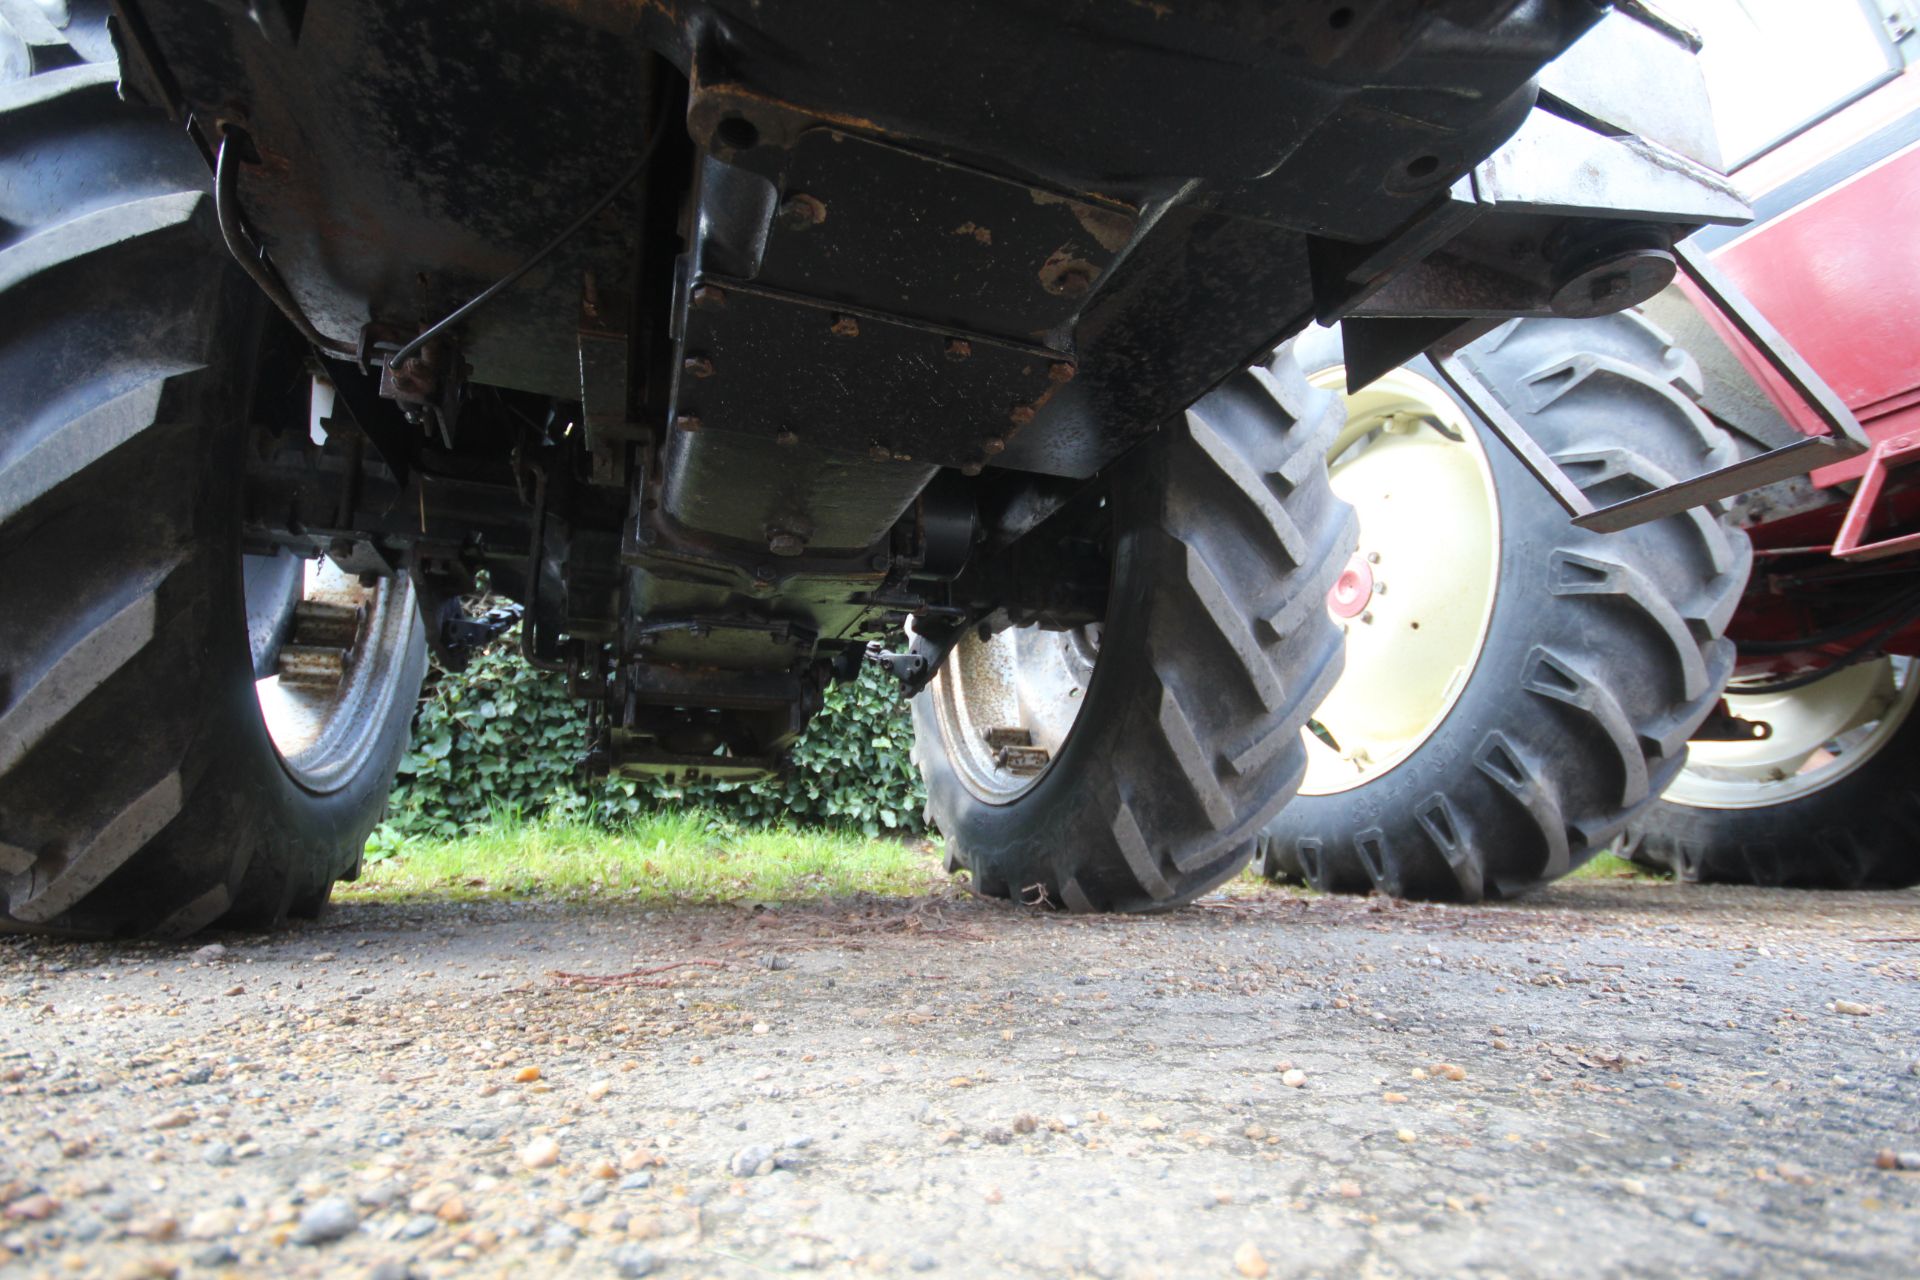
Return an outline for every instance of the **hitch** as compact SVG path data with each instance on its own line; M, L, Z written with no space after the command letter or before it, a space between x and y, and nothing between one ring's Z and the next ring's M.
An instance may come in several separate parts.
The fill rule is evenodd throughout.
M877 641L869 643L865 651L866 661L882 668L900 682L908 697L918 694L932 677L934 667L925 654L912 651L925 642L915 636L908 652L885 651Z

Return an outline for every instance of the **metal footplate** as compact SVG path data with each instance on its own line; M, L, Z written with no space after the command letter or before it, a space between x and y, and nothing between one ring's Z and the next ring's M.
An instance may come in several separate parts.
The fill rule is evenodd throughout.
M1496 434L1582 529L1613 533L1809 472L1866 452L1873 446L1850 409L1723 274L1698 250L1681 243L1673 251L1681 270L1833 433L1829 436L1814 436L1597 510L1577 485L1530 436L1491 389L1465 350L1436 350L1431 354L1435 367L1454 392L1474 408Z

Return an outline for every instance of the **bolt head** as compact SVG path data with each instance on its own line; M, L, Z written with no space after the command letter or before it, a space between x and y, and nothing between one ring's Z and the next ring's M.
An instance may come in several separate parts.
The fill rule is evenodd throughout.
M689 356L683 360L683 371L694 378L703 379L711 377L715 371L713 363L710 358L703 356Z
M675 426L682 431L691 432L699 432L703 426L702 420L696 415L690 414L680 414L675 417Z
M989 436L981 442L982 451L990 456L1002 453L1006 447L1006 442L1003 437L995 436Z
M806 546L806 539L799 534L789 531L776 531L769 537L768 550L773 554L785 557L793 557L802 554Z
M716 310L724 307L726 302L725 291L715 286L703 284L695 287L690 294L690 303L693 308L703 310Z

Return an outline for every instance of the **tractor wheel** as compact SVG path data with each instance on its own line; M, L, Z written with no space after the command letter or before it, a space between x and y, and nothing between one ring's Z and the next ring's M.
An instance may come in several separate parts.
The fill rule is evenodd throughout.
M1324 459L1340 413L1334 396L1310 388L1284 349L1272 367L1238 374L1117 466L1108 495L1112 552L1109 604L1102 624L1068 632L1026 627L963 638L913 705L917 758L926 781L929 815L945 837L950 869L967 869L977 892L1084 911L1161 911L1187 903L1244 868L1261 825L1293 794L1306 764L1299 729L1339 672L1340 636L1320 603L1353 548L1353 515L1328 488Z
M1333 444L1333 488L1360 513L1360 551L1327 600L1348 633L1347 670L1310 725L1310 764L1302 794L1265 829L1258 868L1272 878L1300 878L1323 890L1459 901L1516 895L1566 874L1601 850L1681 769L1688 736L1713 710L1734 655L1721 634L1744 587L1751 556L1746 538L1712 511L1695 510L1608 536L1580 530L1423 359L1348 397L1348 424ZM1470 349L1497 397L1600 506L1734 461L1734 444L1697 408L1698 367L1643 318L1632 314L1587 321L1513 321ZM1337 335L1321 330L1307 367L1316 384L1343 386Z
M1768 737L1751 741L1695 742L1685 768L1661 798L1630 826L1623 849L1638 862L1671 871L1682 881L1825 889L1891 889L1920 884L1920 717L1912 714L1920 697L1920 665L1907 658L1886 658L1839 669L1798 689L1742 693L1738 683L1728 688L1726 701L1732 715L1768 725Z
M205 163L179 128L118 100L113 62L84 62L89 40L55 45L51 29L24 33L30 74L0 83L0 442L0 882L0 926L92 935L185 934L208 924L259 925L320 908L334 879L355 873L364 839L383 807L424 669L423 633L409 587L397 580L366 585L292 558L243 555L240 492L253 405L268 402L255 361L266 340L260 298L220 245ZM310 421L299 420L264 425L307 434Z

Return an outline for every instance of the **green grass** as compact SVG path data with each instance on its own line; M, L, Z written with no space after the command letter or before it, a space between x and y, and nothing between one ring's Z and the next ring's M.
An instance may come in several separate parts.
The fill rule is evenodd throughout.
M1655 882L1667 880L1671 877L1610 853L1601 853L1572 873L1570 879L1606 880L1619 879Z
M445 840L415 838L366 868L358 882L337 887L337 900L394 900L414 898L504 899L531 897L608 898L645 902L793 901L868 894L904 896L932 891L947 882L937 850L921 839L909 843L826 830L743 826L708 810L690 809L648 815L612 833L587 825L550 824L502 815L480 832Z

